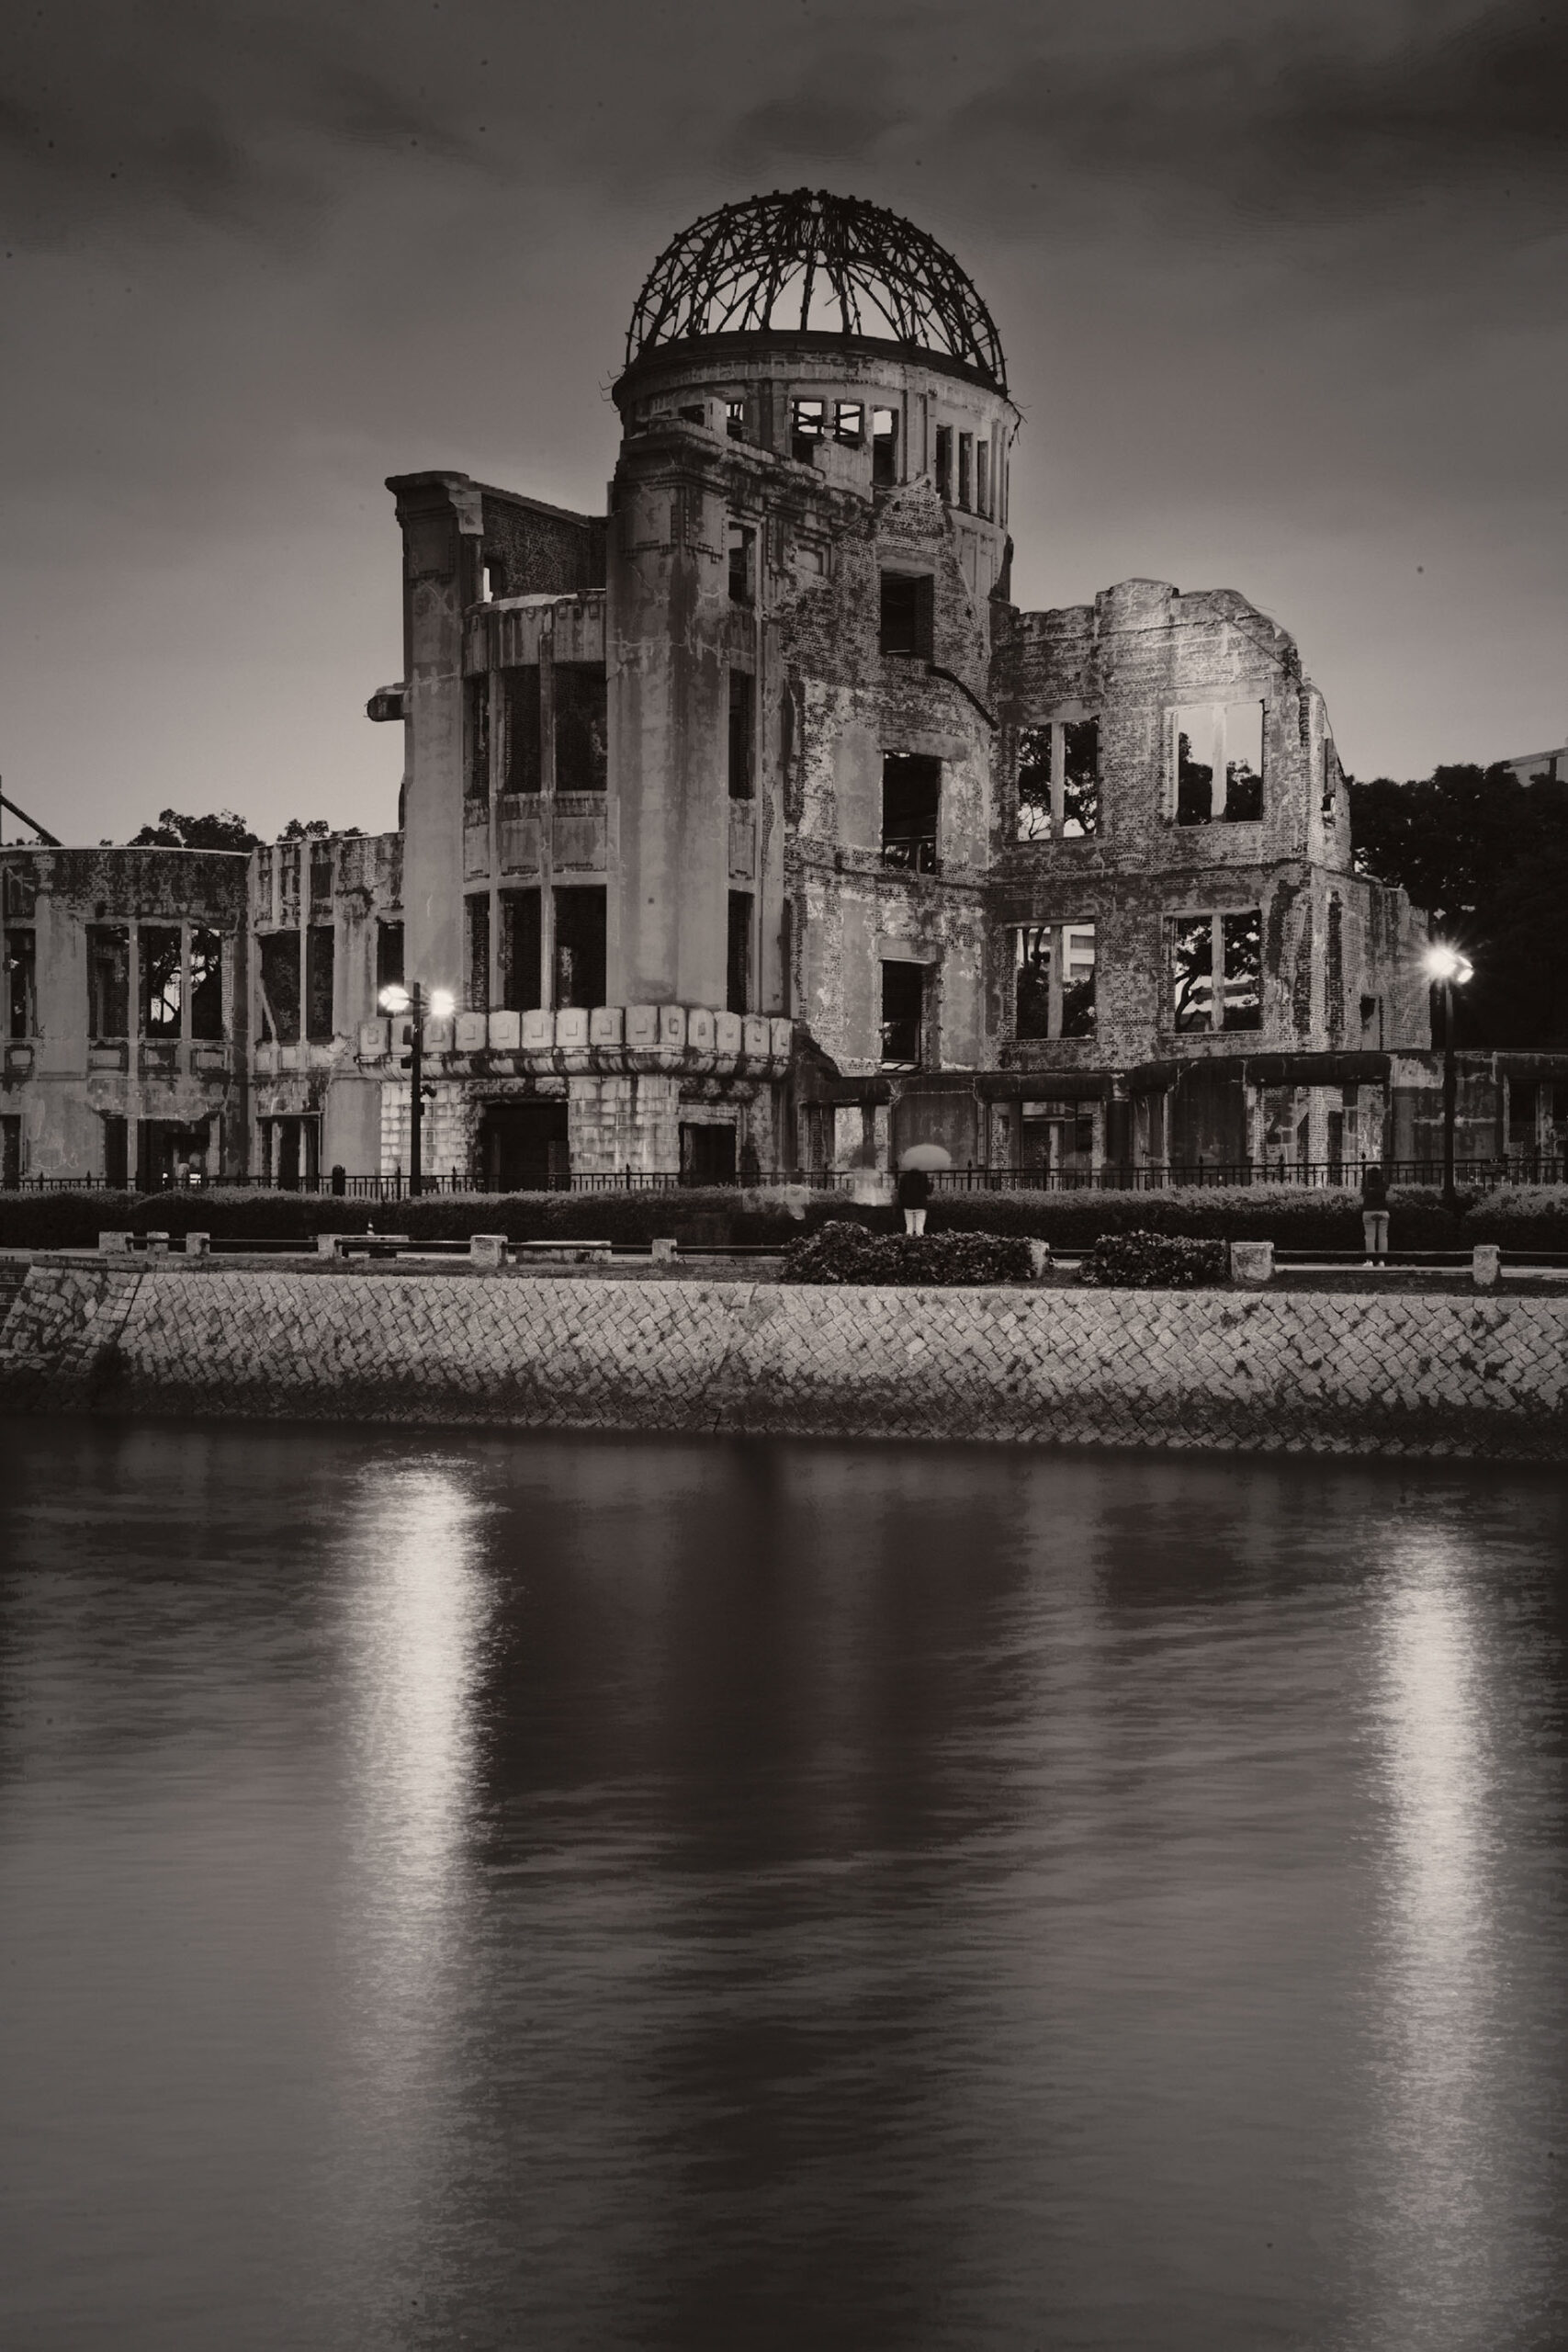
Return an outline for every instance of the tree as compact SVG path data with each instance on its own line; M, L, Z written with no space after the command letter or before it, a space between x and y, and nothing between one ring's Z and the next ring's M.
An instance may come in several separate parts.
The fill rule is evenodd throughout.
M1403 887L1414 903L1430 916L1433 933L1463 947L1475 965L1475 977L1463 992L1461 1043L1476 1046L1537 1046L1568 1043L1568 947L1561 913L1568 886L1568 781L1543 776L1522 786L1508 767L1440 766L1425 781L1401 784L1388 778L1348 784L1355 870Z
M146 825L131 838L130 845L247 852L261 845L260 837L251 831L245 820L231 809L200 817L186 816L170 808L164 809L156 825Z
M333 827L324 820L301 820L296 818L289 820L276 837L279 842L327 838L335 833L339 838L361 837L361 829L355 827Z

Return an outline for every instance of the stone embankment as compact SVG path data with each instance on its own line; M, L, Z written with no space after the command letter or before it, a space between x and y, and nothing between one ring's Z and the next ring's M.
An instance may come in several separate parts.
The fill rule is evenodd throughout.
M0 1407L15 1411L492 1425L519 1428L976 1440L1021 1443L1561 1460L1568 1453L1568 1298L1402 1293L1374 1297L1295 1292L819 1289L739 1282L666 1284L513 1272L236 1268L209 1259L119 1265L59 1259L32 1262L0 1329Z

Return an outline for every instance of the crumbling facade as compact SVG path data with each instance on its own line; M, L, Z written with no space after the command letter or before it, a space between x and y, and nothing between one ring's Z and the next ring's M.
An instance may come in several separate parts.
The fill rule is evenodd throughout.
M370 716L405 730L399 827L382 837L280 843L244 861L167 852L6 852L6 923L42 942L32 999L11 1017L5 1133L20 1171L157 1173L162 1122L207 1169L298 1183L407 1167L410 1104L404 1028L378 1003L391 980L450 992L458 1009L426 1024L424 1169L495 1187L888 1169L910 1141L941 1141L959 1166L1113 1180L1118 1171L1322 1167L1432 1153L1439 1114L1420 919L1399 893L1352 873L1347 796L1325 708L1287 635L1236 594L1127 580L1079 608L1022 614L1010 602L1010 482L1019 418L986 305L942 248L875 208L802 192L725 209L675 240L641 289L615 397L623 432L605 516L578 515L441 470L391 481L403 550L403 675L370 698ZM104 1037L87 978L106 922L142 939L178 919L185 1027ZM1467 1074L1461 1157L1522 1147L1503 1061ZM1526 1078L1534 1148L1562 1151L1568 1060ZM222 1012L193 957L218 933Z

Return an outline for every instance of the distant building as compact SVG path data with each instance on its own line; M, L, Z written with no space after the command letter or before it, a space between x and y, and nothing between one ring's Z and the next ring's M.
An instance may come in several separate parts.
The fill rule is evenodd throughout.
M1507 758L1499 763L1510 770L1520 784L1526 786L1543 781L1554 782L1568 779L1568 744L1551 750Z
M1438 1114L1419 919L1399 891L1352 873L1347 795L1325 707L1287 634L1237 594L1130 579L1070 609L1023 614L1010 601L1010 486L1019 418L990 314L959 266L916 228L872 207L803 191L725 209L674 240L638 295L615 397L623 432L606 516L576 515L446 470L392 480L403 553L404 674L371 696L369 715L405 730L399 828L380 837L281 842L245 859L151 850L0 852L10 997L4 1117L8 1171L164 1176L182 1159L288 1183L406 1167L410 1100L400 1030L377 1005L389 979L451 989L461 1010L427 1026L425 1168L500 1186L887 1166L910 1140L940 1139L958 1162L1084 1176L1112 1169L1328 1162L1430 1150ZM1495 1076L1466 1086L1467 1148L1498 1148L1513 1130ZM1551 1071L1529 1117L1549 1142L1557 1105Z

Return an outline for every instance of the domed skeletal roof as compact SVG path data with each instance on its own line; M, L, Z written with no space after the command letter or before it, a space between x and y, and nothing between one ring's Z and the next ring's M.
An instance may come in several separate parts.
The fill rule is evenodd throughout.
M902 217L867 202L804 188L721 207L684 230L660 253L637 298L627 336L626 365L656 348L710 335L760 332L818 332L897 342L958 362L1006 393L1005 362L996 327L976 287L953 257L931 237Z

